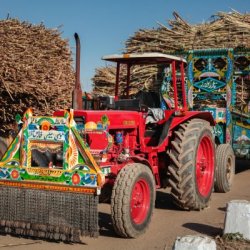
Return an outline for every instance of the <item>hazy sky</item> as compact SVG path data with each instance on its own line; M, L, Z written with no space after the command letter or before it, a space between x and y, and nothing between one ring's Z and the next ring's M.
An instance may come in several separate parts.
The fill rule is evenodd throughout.
M69 39L71 48L74 51L75 44L73 34L77 31L81 40L81 79L82 85L85 91L91 91L91 81L96 67L105 66L105 62L100 59L104 55L118 53L125 47L124 42L140 28L149 28L158 27L157 21L166 25L168 20L173 19L172 12L176 11L187 21L193 24L208 21L211 16L219 11L229 12L232 8L243 13L249 12L250 6L250 0L119 0L32 0L0 0L0 18L5 19L8 14L13 18L17 18L23 21L27 21L33 24L38 24L42 22L49 28L53 28L63 25L60 29L62 32L62 37Z

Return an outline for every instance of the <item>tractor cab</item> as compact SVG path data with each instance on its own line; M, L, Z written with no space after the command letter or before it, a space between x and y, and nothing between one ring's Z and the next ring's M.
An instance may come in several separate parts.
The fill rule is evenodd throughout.
M111 55L102 57L102 59L107 61L114 62L117 64L115 89L114 108L120 110L136 110L147 111L147 108L160 108L163 110L171 110L179 112L187 109L186 100L184 74L184 64L187 62L183 58L161 53L147 53L135 54L131 54ZM145 75L149 69L155 73L153 78L145 80L148 81L153 81L154 89L150 90L147 86L147 82L142 82L145 77L142 72L145 71ZM126 76L124 78L124 72L126 72Z
M161 53L147 53L135 54L130 54L115 55L103 56L104 60L117 63L116 78L114 98L114 102L110 107L116 110L122 110L139 111L145 119L142 124L145 125L140 129L141 131L142 145L145 145L145 151L147 147L158 146L163 143L164 139L167 137L167 133L162 132L169 130L173 115L174 116L183 116L187 110L187 106L184 75L184 66L186 62L183 58ZM155 72L154 77L146 80L151 82L154 87L153 89L148 88L145 79L144 71L147 75L148 70Z

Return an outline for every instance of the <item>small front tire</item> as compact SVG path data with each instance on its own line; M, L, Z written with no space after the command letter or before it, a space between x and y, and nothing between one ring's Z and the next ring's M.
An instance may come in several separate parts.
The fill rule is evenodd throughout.
M135 238L144 233L148 227L151 220L152 215L155 202L155 183L153 175L151 171L148 166L138 163L133 163L127 165L121 170L117 176L112 192L111 203L111 216L115 231L119 235L125 238Z

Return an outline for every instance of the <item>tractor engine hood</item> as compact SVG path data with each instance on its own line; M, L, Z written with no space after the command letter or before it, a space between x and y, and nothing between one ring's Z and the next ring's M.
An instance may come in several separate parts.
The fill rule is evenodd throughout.
M115 128L124 129L135 128L139 126L139 122L143 117L143 113L141 112L134 111L112 110L98 110L94 111L86 110L74 110L74 118L77 124L78 123L82 123L84 127L81 128L84 129L117 129ZM53 114L57 116L58 116L62 115L62 111L57 111Z

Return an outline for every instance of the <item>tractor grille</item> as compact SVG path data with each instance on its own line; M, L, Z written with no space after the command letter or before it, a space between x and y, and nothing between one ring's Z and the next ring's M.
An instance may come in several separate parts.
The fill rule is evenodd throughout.
M68 193L52 191L0 186L0 232L3 233L13 234L64 241L77 242L81 242L81 236L89 236L94 237L98 236L98 196L91 194Z

